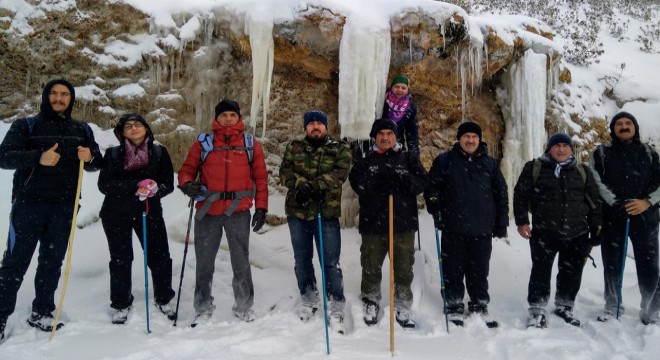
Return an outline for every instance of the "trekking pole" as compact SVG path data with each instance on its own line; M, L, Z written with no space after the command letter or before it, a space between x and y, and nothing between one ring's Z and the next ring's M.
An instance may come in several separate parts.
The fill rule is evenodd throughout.
M620 308L622 301L622 294L623 280L625 264L627 253L628 238L630 222L630 217L628 217L626 221L626 225L625 232L623 248L622 259L621 270L618 290L616 319L619 319L620 312Z
M439 267L440 278L441 290L441 294L443 302L443 311L445 318L447 333L449 333L448 319L447 314L445 287L443 272L443 268L441 252L441 246L439 232L436 226L435 230L436 244L437 252Z
M421 229L419 225L419 219L418 217L417 224L417 234L418 246L418 250L421 251Z
M194 200L195 199L191 198L189 204L190 210L188 219L187 230L185 239L184 252L179 284L177 295L177 299L175 312L175 316L174 320L173 325L176 326L178 318L178 314L181 294L182 283L184 275L185 267L185 263L188 249L192 220L193 216L194 204Z
M330 349L328 329L328 323L327 302L325 273L324 260L324 251L322 230L321 207L321 203L319 203L319 209L317 215L318 222L319 244L320 250L319 248L321 267L322 281L323 297L325 328L326 346L327 354L330 355Z
M53 326L49 340L52 340L57 330L62 309L65 294L68 282L68 278L70 269L72 253L73 241L76 226L79 202L83 174L84 164L83 160L79 160L79 166L78 181L74 204L72 222L67 247L68 247L64 278L58 306L54 320Z
M390 265L389 269L390 287L390 350L393 357L394 355L394 288L394 258L393 254L394 250L394 236L393 213L393 196L390 192L389 199L389 249Z
M146 319L147 333L150 333L149 302L148 268L147 267L148 256L147 255L147 237L146 220L146 216L148 209L148 199L145 199L145 205L146 209L142 213L143 242L144 266L145 297Z

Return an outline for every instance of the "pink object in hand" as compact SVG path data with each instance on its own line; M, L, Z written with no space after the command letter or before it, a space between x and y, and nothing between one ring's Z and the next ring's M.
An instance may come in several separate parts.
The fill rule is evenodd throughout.
M158 184L154 180L150 179L144 179L138 183L138 189L135 195L139 196L140 201L144 201L146 198L154 196L158 190Z

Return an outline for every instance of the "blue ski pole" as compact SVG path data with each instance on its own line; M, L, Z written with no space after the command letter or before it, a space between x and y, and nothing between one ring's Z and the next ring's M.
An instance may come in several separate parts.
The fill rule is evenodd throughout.
M620 277L617 300L617 306L616 319L619 319L620 312L620 308L622 301L622 293L623 281L624 271L627 254L627 250L628 240L630 221L630 217L628 217L626 221L625 235L624 239L622 256L622 260Z
M445 318L447 332L449 333L448 319L447 314L447 310L445 296L445 285L444 281L442 261L441 252L441 246L439 233L438 229L434 225L435 229L435 232L437 252L439 267L440 278L441 288L441 292L443 303L443 311Z
M330 349L328 329L328 322L326 286L325 274L324 259L324 251L322 231L321 208L317 214L318 223L319 243L319 248L321 267L322 280L323 296L324 314L325 326L326 348L328 356L330 353Z
M146 209L142 214L143 239L144 268L145 296L146 319L147 329L147 333L150 333L149 312L149 299L148 301L149 293L148 278L147 259L148 261L147 252L147 241L146 218ZM145 205L148 210L148 200L145 200Z

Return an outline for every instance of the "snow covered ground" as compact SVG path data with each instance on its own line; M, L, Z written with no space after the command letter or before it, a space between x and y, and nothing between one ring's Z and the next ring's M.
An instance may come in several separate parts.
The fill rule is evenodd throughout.
M367 327L363 322L359 294L360 273L359 252L360 237L356 229L342 229L343 249L341 259L347 300L346 321L350 329L347 335L330 334L331 356L326 358L323 317L318 315L307 324L302 324L292 310L298 297L293 267L293 259L287 226L268 227L265 233L251 235L251 250L257 319L251 323L241 322L232 316L231 270L225 242L217 258L213 290L217 307L210 325L191 328L195 257L191 244L188 251L182 292L179 324L176 328L150 304L151 334L146 333L145 303L142 253L136 239L133 279L134 309L128 323L124 326L110 324L108 250L100 222L93 222L103 199L96 187L97 172L84 175L82 208L77 222L85 227L76 231L70 279L61 320L67 324L48 342L49 334L33 329L26 324L34 294L33 285L36 255L19 293L16 311L9 319L6 340L0 347L0 359L253 359L382 359L389 358L388 261L384 265L383 295L382 307L385 315L377 326ZM416 253L413 309L418 325L417 331L405 332L395 325L395 357L403 359L451 358L455 359L646 359L655 357L660 350L660 326L645 326L638 320L639 296L633 261L625 268L624 295L627 311L620 321L601 323L594 320L602 307L602 273L599 249L593 251L598 269L589 264L585 267L583 285L577 300L575 314L584 321L581 328L573 327L550 315L548 329L525 329L527 284L531 263L527 242L518 236L513 225L509 229L510 245L500 240L494 241L490 281L491 302L490 312L501 324L499 329L489 329L478 319L468 319L464 328L451 326L447 334L443 317L435 239L431 217L424 212L421 218L421 250ZM177 190L164 201L174 267L173 287L177 288L182 264L187 217L186 198ZM12 172L2 170L0 177L0 219L8 219ZM104 149L115 141L110 132L95 128L98 141ZM275 194L270 201L270 212L282 214L283 197ZM4 137L9 125L0 123L0 137ZM0 233L6 233L7 221L1 220ZM0 246L6 247L4 237Z

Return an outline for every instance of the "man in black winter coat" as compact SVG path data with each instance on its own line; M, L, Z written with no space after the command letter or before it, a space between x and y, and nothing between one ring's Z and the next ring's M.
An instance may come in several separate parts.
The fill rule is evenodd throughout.
M514 189L514 214L518 232L524 238L529 240L532 263L528 292L529 315L527 327L546 327L546 308L550 294L552 268L555 257L559 255L555 300L555 314L571 325L579 326L581 322L572 315L575 299L580 287L583 267L601 228L601 207L598 198L598 190L592 174L584 165L578 164L573 154L573 146L571 138L563 133L557 133L549 139L544 155L525 164ZM530 228L528 212L532 213L533 228Z
M350 170L349 179L352 188L359 196L359 231L362 236L361 255L362 272L361 295L363 302L364 320L367 325L375 325L378 319L381 294L382 264L389 251L389 195L393 196L394 253L392 257L394 269L394 299L397 322L406 330L416 327L409 311L413 301L411 286L413 278L414 248L414 233L418 230L417 197L428 184L427 173L414 153L402 151L402 145L396 141L397 124L388 119L378 119L373 123L370 136L375 139L375 145L369 155L362 159Z
M488 155L486 142L481 141L482 131L476 122L465 122L458 127L457 140L452 149L437 156L430 170L430 185L425 194L428 212L433 215L435 224L438 230L442 230L442 257L446 295L446 313L450 321L462 327L465 309L463 300L466 287L470 298L468 309L470 314L478 314L485 322L488 327L497 327L498 323L489 316L487 306L490 301L488 290L489 263L492 250L492 237L505 238L507 234L508 218L508 195L506 183L495 159Z
M603 245L601 249L604 269L604 292L605 306L603 314L598 317L601 322L617 315L617 305L619 316L624 310L618 292L621 282L621 270L625 256L623 252L626 233L626 223L629 218L629 235L633 249L641 300L639 317L644 324L655 323L660 325L660 291L659 246L660 163L657 151L640 141L639 126L634 116L625 112L620 112L612 118L610 125L612 141L610 145L599 145L593 153L590 164L594 171L604 205Z
M29 325L45 331L51 331L54 323L52 313L55 309L54 296L61 272L61 266L67 248L77 189L80 160L84 162L85 171L95 171L102 166L102 157L90 126L81 121L74 120L71 116L75 99L74 87L65 79L51 80L44 88L39 114L34 117L18 119L11 126L0 146L0 167L4 169L14 169L11 216L7 250L0 266L0 329L4 328L9 315L14 312L17 294L36 247L40 243L38 262L35 278L36 295L32 305L32 313L28 320Z

